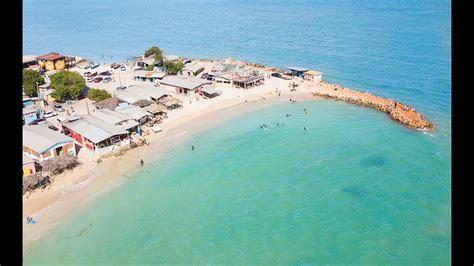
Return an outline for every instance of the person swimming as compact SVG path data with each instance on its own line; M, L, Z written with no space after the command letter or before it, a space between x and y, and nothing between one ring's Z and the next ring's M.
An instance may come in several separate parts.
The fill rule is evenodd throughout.
M305 127L302 129L306 131L307 129L307 127Z

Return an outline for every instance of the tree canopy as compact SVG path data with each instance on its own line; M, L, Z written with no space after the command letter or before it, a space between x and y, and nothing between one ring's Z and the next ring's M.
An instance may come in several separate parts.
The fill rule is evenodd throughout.
M90 90L88 94L88 98L93 101L101 101L106 99L111 98L111 94L104 89L100 89L94 88Z
M81 92L84 88L86 84L85 80L80 74L76 72L66 71L61 71L50 76L51 84L51 88L55 91L50 95L57 99L63 100L67 100L76 98Z
M175 75L184 68L184 63L182 62L180 62L166 61L164 64L166 70L166 74L167 73L171 75Z
M24 93L30 97L34 97L38 96L37 93L37 86L37 82L39 86L45 83L44 79L38 72L31 69L24 69L23 72L23 81Z
M154 46L145 51L144 56L147 57L154 55L155 57L154 63L161 67L163 64L163 60L164 58L162 50L157 46Z

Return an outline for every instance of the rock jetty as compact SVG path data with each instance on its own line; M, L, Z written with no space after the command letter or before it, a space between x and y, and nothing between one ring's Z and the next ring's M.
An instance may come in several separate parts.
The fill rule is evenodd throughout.
M325 98L329 98L348 102L373 108L385 112L394 120L410 128L426 130L433 130L434 128L433 124L427 121L422 114L419 113L411 107L405 104L389 99L373 95L367 92L363 92L345 88L337 84L332 84L324 82L317 84L310 82L305 82L312 90L313 95Z

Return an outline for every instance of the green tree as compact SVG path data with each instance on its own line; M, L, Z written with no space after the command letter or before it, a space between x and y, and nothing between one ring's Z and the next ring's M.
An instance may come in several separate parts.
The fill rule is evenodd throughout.
M101 101L106 99L111 98L111 94L104 89L90 89L90 90L87 97L91 100L94 101Z
M154 65L152 64L150 65L149 65L144 69L147 71L152 71L154 67Z
M154 46L145 51L144 56L147 57L154 55L155 57L154 63L161 67L162 65L163 67L163 60L164 58L162 50L157 46Z
M167 73L171 75L175 75L184 68L184 63L182 62L180 62L166 61L164 64L166 70L166 74Z
M86 84L85 80L80 74L76 72L66 71L61 71L50 76L51 84L51 88L55 91L50 95L56 99L64 100L68 100L76 98L81 92L84 88Z
M39 72L29 69L24 69L23 72L23 83L24 93L29 96L34 97L38 96L37 93L37 82L39 86L45 83L44 79L39 73Z

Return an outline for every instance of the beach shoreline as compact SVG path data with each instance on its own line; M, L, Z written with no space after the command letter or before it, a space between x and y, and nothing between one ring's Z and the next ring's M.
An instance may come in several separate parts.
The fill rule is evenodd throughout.
M90 160L83 163L75 169L56 176L54 182L48 187L43 190L37 190L30 195L26 194L23 197L23 243L25 253L31 245L36 242L79 209L92 202L96 198L122 185L137 171L141 169L139 162L143 158L146 167L147 162L158 160L173 148L196 134L242 114L277 104L289 103L289 99L301 101L321 99L313 96L309 91L287 92L282 92L280 96L274 94L269 96L268 92L262 91L241 98L237 97L222 99L210 105L202 105L200 110L192 110L192 114L181 112L179 116L171 116L161 126L164 131L146 137L151 143L128 151L123 155L105 159L99 164ZM36 220L37 224L31 225L25 223L28 216Z

